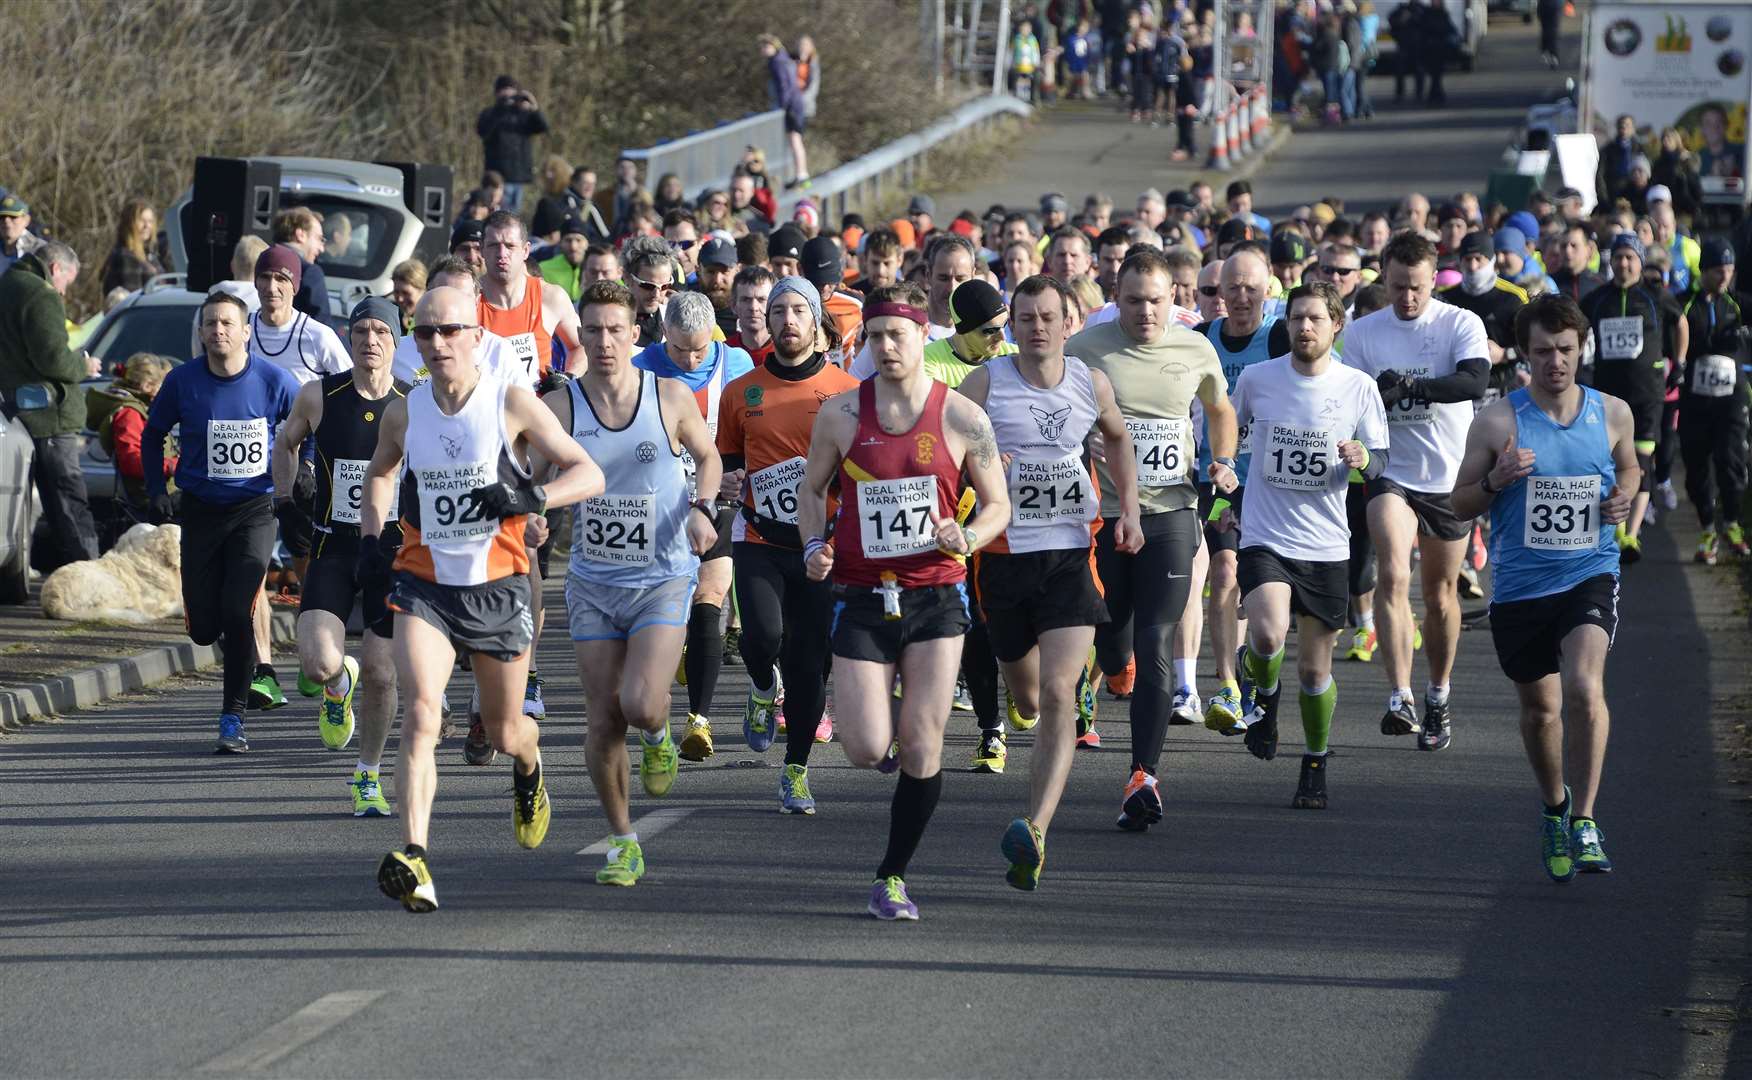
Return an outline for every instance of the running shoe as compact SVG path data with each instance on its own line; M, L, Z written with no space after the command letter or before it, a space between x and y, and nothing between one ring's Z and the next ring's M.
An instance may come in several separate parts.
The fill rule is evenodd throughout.
M1658 523L1660 516L1660 512L1655 503L1651 502L1646 506L1643 518L1643 526L1652 526Z
M523 704L523 713L538 721L545 720L545 706L542 693L544 682L533 667L527 673L525 698Z
M1349 647L1345 655L1346 660L1362 662L1371 662L1377 646L1377 635L1373 628L1358 627L1353 630Z
M834 734L834 723L831 714L824 709L823 715L817 725L814 742L818 744L826 744L831 742Z
M788 725L787 718L783 712L779 710L776 702L775 704L775 717L776 735L781 736L788 734Z
M1736 556L1742 558L1752 557L1752 547L1747 543L1742 526L1737 523L1729 523L1725 528L1725 538Z
M1327 755L1303 754L1300 776L1297 790L1292 802L1292 808L1322 810L1327 808L1326 776L1327 764Z
M358 687L360 671L358 661L351 657L343 657L343 668L347 678L348 689L345 695L336 696L322 686L323 701L319 713L319 732L323 743L329 750L340 750L347 746L352 739L355 729L353 703Z
M1098 750L1101 746L1101 738L1097 730L1092 726L1086 730L1079 733L1076 739L1076 748L1086 750Z
M1559 814L1542 813L1541 826L1541 838L1542 860L1548 876L1555 882L1568 882L1574 877L1576 869L1571 846L1571 825L1567 810ZM1569 803L1569 789L1565 788L1565 806Z
M377 872L377 878L380 890L387 896L401 903L406 911L413 913L430 913L438 908L432 876L425 858L396 851L384 855Z
M672 737L669 721L666 717L663 722L661 741L655 744L649 743L641 736L640 741L642 752L640 772L645 793L653 797L664 797L670 792L678 771L678 751Z
M1133 693L1135 689L1135 677L1136 671L1135 656L1127 661L1126 666L1121 672L1107 675L1105 679L1108 690L1116 699L1123 700L1128 699Z
M634 840L611 839L611 856L605 865L596 872L595 879L598 884L603 885L629 887L635 885L645 872L645 862L640 844Z
M1000 774L1004 772L1007 756L1007 750L1004 733L995 731L981 731L981 738L972 760L971 771L977 773Z
M877 763L876 768L879 773L886 774L893 774L899 767L899 744L897 739L892 741L889 749L882 759Z
M964 677L957 680L952 706L954 711L972 712L974 708L970 693Z
M215 753L224 754L239 754L248 752L249 744L244 732L242 718L234 714L223 714L219 721L219 733Z
M1233 685L1224 685L1207 703L1204 716L1204 724L1210 730L1226 736L1243 734L1247 728L1244 722L1239 689Z
M496 761L497 751L491 743L484 728L484 723L478 713L472 716L466 740L463 747L463 756L466 763L472 766L490 766Z
M1424 711L1418 741L1419 749L1425 751L1439 751L1447 748L1451 742L1451 712L1448 701L1437 703L1426 697L1424 704Z
M1237 677L1242 715L1244 719L1251 714L1255 707L1257 695L1248 673L1246 663L1247 645L1244 643L1237 647L1235 669Z
M1608 873L1612 871L1612 863L1603 850L1604 835L1594 820L1587 818L1573 818L1569 830L1569 847L1577 871L1585 873Z
M1714 531L1705 531L1700 534L1697 548L1694 559L1698 563L1710 566L1716 565L1718 560L1718 537Z
M1677 510L1678 494L1670 479L1658 483L1656 487L1662 506L1669 511Z
M1462 598L1471 599L1481 599L1484 595L1484 591L1480 583L1477 571L1468 565L1462 565L1458 575L1458 593Z
M1039 878L1045 862L1045 850L1044 837L1032 821L1025 817L1018 817L1011 822L1000 840L1000 850L1010 864L1005 876L1008 884L1019 890L1034 891L1038 886Z
M1257 696L1254 708L1248 715L1244 740L1248 750L1259 759L1269 761L1276 757L1279 739L1277 714L1281 691L1275 694Z
M1079 680L1077 699L1077 707L1079 731L1092 729L1098 716L1099 706L1095 686L1085 670L1084 677Z
M1174 695L1169 720L1170 725L1187 726L1199 723L1201 716L1201 701L1195 692L1183 688L1176 691Z
M679 758L695 762L704 761L715 754L710 723L706 717L690 713L687 718L687 729L678 747Z
M1381 734L1395 736L1410 734L1420 729L1420 725L1410 700L1402 697L1396 707L1391 706L1384 714L1380 726Z
M297 687L300 695L306 698L314 698L323 692L323 685L309 678L300 667L297 679Z
M780 793L781 813L807 815L813 815L815 811L815 803L809 786L806 766L791 764L786 764L782 772L779 785Z
M1039 717L1026 717L1021 714L1007 685L1005 691L1007 713L1007 721L1011 731L1020 733L1032 730L1038 723ZM1079 684L1079 695L1086 680L1086 674L1084 678Z
M740 641L741 631L740 627L732 626L727 629L725 634L723 658L726 663L741 664L740 650Z
M1641 559L1642 554L1640 538L1630 535L1620 524L1616 536L1619 548L1621 566L1633 565Z
M775 698L763 697L751 686L745 710L743 733L749 750L758 753L764 752L771 746L775 736Z
M873 916L882 921L917 921L919 917L918 907L909 899L903 878L892 876L873 882L867 910Z
M273 669L264 667L260 668L250 684L248 695L248 707L253 710L273 710L284 706L286 701Z
M1143 832L1151 825L1163 819L1163 807L1159 793L1157 778L1140 767L1134 769L1124 791L1121 812L1116 823L1118 827L1126 831Z
M369 772L362 770L356 770L349 785L353 796L353 816L358 817L391 816L392 812L389 804L382 791L378 772Z
M551 819L551 801L545 786L545 780L538 760L534 786L526 789L518 785L514 767L513 781L514 831L518 845L526 849L534 849L539 847L545 838Z
M443 741L466 735L468 729L467 725L457 718L451 705L447 693L442 693L440 701L440 740Z

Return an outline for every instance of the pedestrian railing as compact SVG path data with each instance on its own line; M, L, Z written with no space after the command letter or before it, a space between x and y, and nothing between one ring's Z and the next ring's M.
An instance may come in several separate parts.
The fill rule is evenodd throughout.
M691 201L708 187L726 189L733 172L750 146L764 151L770 175L779 180L790 179L780 171L789 169L789 157L784 126L784 113L779 109L750 115L677 138L661 141L649 147L625 149L620 154L642 164L647 188L655 191L658 179L670 172L681 178L684 193Z

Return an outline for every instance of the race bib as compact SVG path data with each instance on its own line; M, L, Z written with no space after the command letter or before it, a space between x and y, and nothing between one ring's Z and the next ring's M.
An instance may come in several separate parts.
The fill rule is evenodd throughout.
M470 544L492 536L499 529L499 520L485 516L484 507L465 497L471 492L496 480L493 462L481 461L416 469L420 516L419 529L421 542L431 546Z
M1046 459L1017 457L1012 460L1009 479L1009 490L1012 507L1012 526L1047 525L1057 522L1088 523L1092 506L1089 478L1081 459L1074 454L1058 458Z
M1433 418L1432 403L1426 398L1415 398L1401 397L1385 415L1389 424L1410 424L1429 423ZM1426 366L1406 367L1402 373L1409 378L1429 378L1431 369Z
M1734 358L1718 354L1711 354L1691 360L1691 392L1696 396L1714 398L1725 397L1733 392L1738 377L1738 365Z
M654 493L637 495L610 495L587 499L582 503L581 540L585 556L589 561L618 566L646 566L653 562L656 509Z
M1625 316L1601 319L1599 324L1600 356L1606 360L1629 360L1638 358L1643 350L1644 321L1641 316Z
M1599 543L1600 476L1559 477L1534 475L1526 478L1523 545L1530 550L1553 552L1594 550Z
M269 468L269 431L266 417L244 420L209 419L207 445L207 476L212 479L246 479L265 475Z
M330 521L357 526L361 521L363 490L368 459L336 459L331 478ZM400 484L392 486L391 501L385 515L385 522L396 520L399 508Z
M532 384L540 378L540 365L536 337L533 331L508 336L504 340L511 353L523 368L523 373Z
M806 469L806 458L795 456L750 474L748 478L755 512L767 519L793 525L797 522L797 492Z
M926 476L882 481L860 481L857 485L860 513L860 538L863 554L868 558L895 558L936 549L935 530L930 519L937 504L937 482L935 477Z
M1162 419L1128 419L1124 421L1132 441L1137 465L1137 482L1140 487L1163 487L1183 483L1187 475L1190 426L1186 418Z
M1267 483L1283 489L1299 491L1323 491L1333 486L1335 473L1341 472L1336 465L1336 442L1331 428L1310 428L1270 421L1255 421L1256 447L1251 468L1262 471Z

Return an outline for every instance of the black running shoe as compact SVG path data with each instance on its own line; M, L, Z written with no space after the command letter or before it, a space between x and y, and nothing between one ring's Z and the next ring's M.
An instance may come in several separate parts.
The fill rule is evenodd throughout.
M478 714L471 718L471 723L463 750L463 756L466 763L475 766L489 766L496 760L497 752L491 743L485 731L483 722Z
M1323 810L1327 808L1326 776L1327 770L1327 755L1305 754L1302 758L1300 778L1297 791L1292 803L1292 808Z
M1256 704L1248 720L1248 725L1243 737L1248 750L1262 760L1270 761L1276 757L1278 742L1277 712L1281 691L1268 696L1261 694L1256 696Z
M1419 730L1418 719L1409 701L1402 698L1398 707L1390 709L1384 714L1381 723L1381 734L1393 736L1410 734Z
M1437 703L1426 698L1424 704L1424 712L1418 740L1419 749L1425 751L1437 751L1447 748L1451 742L1451 712L1447 702Z

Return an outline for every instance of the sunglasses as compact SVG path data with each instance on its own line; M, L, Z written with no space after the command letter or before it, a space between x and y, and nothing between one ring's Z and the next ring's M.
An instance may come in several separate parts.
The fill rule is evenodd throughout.
M1220 294L1220 287L1216 286L1199 286L1198 291L1200 295L1213 298Z
M691 249L699 242L696 240L676 240L669 242L671 246L679 250L686 251Z
M979 333L991 340L999 340L1004 336L1005 330L1003 326L991 327L989 326L980 328Z
M439 325L421 324L412 327L411 332L417 341L431 341L436 334L449 341L465 330L479 328L477 324L448 323Z
M1320 264L1319 268L1323 273L1334 276L1346 275L1360 272L1360 267L1355 268L1334 266L1329 264Z
M673 292L675 287L672 283L659 284L629 275L629 278L635 286L649 291L666 292Z

